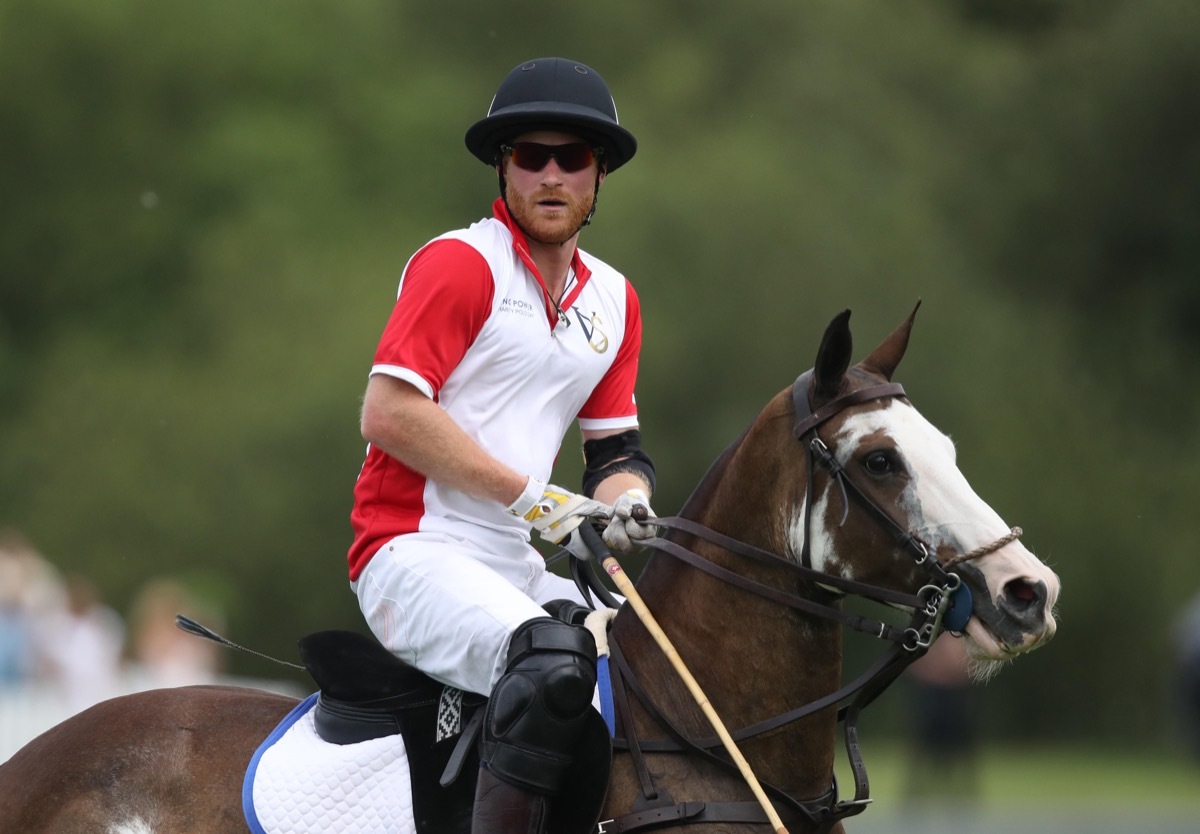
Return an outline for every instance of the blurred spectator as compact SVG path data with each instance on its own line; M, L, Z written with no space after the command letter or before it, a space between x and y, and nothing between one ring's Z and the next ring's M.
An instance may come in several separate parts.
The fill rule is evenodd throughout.
M207 626L219 629L220 625L212 611L177 582L167 579L156 579L143 586L132 608L130 619L133 659L144 679L139 683L147 687L168 687L215 682L219 669L219 645L184 632L175 625L175 615L181 613L203 622Z
M17 560L0 548L0 687L16 684L28 677L32 670L31 631L27 615L22 600L22 572Z
M124 624L115 611L103 604L94 585L82 576L74 575L66 580L67 604L51 616L38 635L38 649L50 680L60 692L68 709L75 712L121 693L121 656L124 639Z
M30 642L30 631L25 613L18 600L11 595L9 590L5 585L5 578L0 571L0 688L18 683L28 677L32 666L32 656Z
M0 529L0 686L12 685L31 679L37 671L37 660L34 642L38 624L48 613L63 604L64 592L58 574L37 552L23 535L13 529Z
M908 796L914 798L934 796L964 800L974 799L978 790L978 740L975 723L970 712L970 672L964 641L944 632L933 644L925 655L909 667L907 674L914 719L912 745L910 753Z
M1177 623L1174 638L1175 646L1174 677L1176 705L1183 739L1190 755L1200 762L1200 595L1196 595L1186 608Z

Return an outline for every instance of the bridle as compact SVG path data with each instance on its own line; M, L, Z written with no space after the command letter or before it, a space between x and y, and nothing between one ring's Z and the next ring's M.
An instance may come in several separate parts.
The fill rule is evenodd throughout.
M923 588L936 587L940 597L937 602L940 613L934 622L922 624L921 645L926 649L931 644L946 613L952 610L952 620L947 626L953 631L959 631L965 626L973 607L970 591L957 574L948 573L936 558L931 558L931 549L916 533L903 527L864 492L850 477L818 433L820 426L848 407L878 400L906 396L902 385L893 382L881 383L856 390L832 400L815 411L811 407L813 371L809 370L799 376L792 387L792 400L796 415L794 436L805 447L808 458L804 529L801 563L805 568L811 568L811 518L817 465L828 471L841 493L843 512L840 524L844 524L849 510L848 493L891 535L898 548L913 557L915 564L928 571L934 585Z
M917 534L899 524L856 484L818 433L821 426L847 408L869 402L905 396L903 386L888 381L851 391L814 410L811 406L812 370L798 376L791 391L796 418L793 435L805 448L808 463L803 542L799 563L720 533L682 516L655 519L654 525L705 541L730 553L779 567L840 597L853 595L912 610L908 625L900 628L759 583L702 557L678 543L659 536L640 542L645 547L672 557L723 582L786 607L831 620L892 644L865 672L836 691L803 706L730 733L739 742L774 730L850 699L838 709L838 721L844 724L845 746L855 784L854 799L838 801L836 779L825 796L801 800L770 784L763 784L785 818L801 819L821 830L862 811L871 802L865 765L858 746L858 715L927 650L943 628L960 632L972 613L971 594L959 576L945 568L989 554L1020 536L1019 527L994 542L941 563ZM767 822L762 808L747 802L706 802L676 803L653 783L644 753L689 753L736 773L729 761L713 752L721 747L716 737L690 738L663 715L637 680L616 641L610 641L612 686L625 737L614 738L614 748L629 751L643 792L633 812L606 823L605 832L624 832L665 825L710 822ZM929 582L912 595L813 570L810 549L816 467L826 470L842 495L844 523L853 498L929 576ZM627 689L671 738L646 740L634 738ZM587 563L571 558L571 573L587 599L592 591L613 608L618 606ZM745 434L718 459L709 475L720 472Z

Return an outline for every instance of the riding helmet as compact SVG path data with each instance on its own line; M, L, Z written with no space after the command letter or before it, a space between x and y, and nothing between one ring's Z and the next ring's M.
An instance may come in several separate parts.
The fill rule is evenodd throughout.
M615 104L607 86L599 74L586 65L563 58L543 58L526 62L513 69L501 83L485 118L472 125L466 133L465 142L471 153L489 166L495 165L499 158L501 144L524 132L542 129L557 129L572 132L603 148L607 171L611 172L632 158L637 148L636 137L619 125Z

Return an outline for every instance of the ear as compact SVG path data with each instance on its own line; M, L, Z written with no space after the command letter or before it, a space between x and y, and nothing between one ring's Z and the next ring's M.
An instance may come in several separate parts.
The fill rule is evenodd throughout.
M919 299L916 305L905 321L894 330L862 363L864 368L878 373L890 381L906 350L912 327L921 302Z
M840 393L843 386L846 372L850 364L853 347L851 334L848 323L851 311L847 309L835 317L828 326L822 340L814 367L814 394L820 399L832 399Z

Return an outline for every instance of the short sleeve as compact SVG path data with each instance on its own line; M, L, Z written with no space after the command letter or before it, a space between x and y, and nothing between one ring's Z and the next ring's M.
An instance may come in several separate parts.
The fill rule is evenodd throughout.
M637 427L637 411L635 394L642 337L642 323L640 313L640 302L631 284L626 280L626 291L625 332L616 358L580 411L579 418L581 428L588 430L620 429Z
M402 277L396 303L385 327L376 351L372 373L384 373L411 381L433 399L476 338L490 314L495 292L495 283L489 266L482 254L465 242L453 239L439 239L423 247L408 264Z

